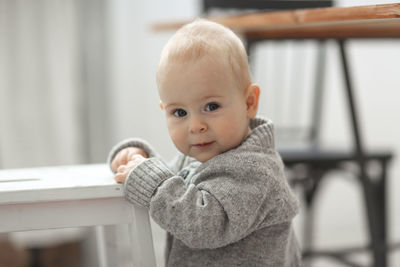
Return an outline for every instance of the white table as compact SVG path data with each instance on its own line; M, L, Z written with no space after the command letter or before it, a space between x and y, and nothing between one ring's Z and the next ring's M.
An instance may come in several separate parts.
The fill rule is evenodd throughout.
M124 199L122 185L116 184L113 179L113 175L105 164L99 165L84 165L21 169L0 170L0 233L9 232L46 229L77 227L88 226L104 226L104 235L97 240L103 240L105 244L100 244L99 248L103 248L103 254L102 266L114 267L119 266L117 252L119 243L116 237L115 225L128 224L131 242L132 266L143 266L147 267L156 266L148 211L144 208L132 205Z

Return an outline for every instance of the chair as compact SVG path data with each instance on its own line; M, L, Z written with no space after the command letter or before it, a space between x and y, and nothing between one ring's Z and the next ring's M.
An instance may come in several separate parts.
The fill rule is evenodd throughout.
M348 259L349 255L367 250L371 251L374 267L382 267L387 266L387 254L388 248L387 244L386 215L386 180L388 164L394 155L389 151L368 151L364 149L358 118L345 46L346 40L333 40L338 44L342 70L345 80L345 91L352 129L353 148L349 150L333 149L324 148L320 145L319 136L321 120L323 92L323 78L325 62L325 40L318 40L318 57L317 55L315 82L312 94L310 123L308 129L302 132L297 128L286 128L281 131L277 129L278 138L284 133L290 136L294 133L302 133L304 138L308 141L309 146L293 148L289 146L279 149L279 138L278 142L278 148L288 171L288 178L293 187L298 187L302 189L307 221L304 228L303 247L303 259L310 259L317 257L328 257L336 260L348 266L362 266ZM368 223L369 244L365 247L347 248L338 250L320 251L313 248L313 213L314 200L322 181L328 177L328 172L342 170L355 176L362 190ZM247 9L254 10L274 10L321 7L328 7L333 5L333 1L267 1L255 0L249 1L203 0L203 11L208 15L213 8L243 10ZM254 48L267 40L244 40L252 65L255 59L253 53ZM379 165L378 172L373 175L367 171L371 164ZM353 166L349 170L349 165Z

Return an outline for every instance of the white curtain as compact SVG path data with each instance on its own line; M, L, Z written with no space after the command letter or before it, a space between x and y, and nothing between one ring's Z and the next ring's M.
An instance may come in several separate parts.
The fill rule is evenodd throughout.
M107 28L103 1L53 0L0 0L0 167L5 168L93 162L104 161L109 144L106 139L108 135L105 126L108 108L104 100L107 77L104 73L107 54L105 40Z

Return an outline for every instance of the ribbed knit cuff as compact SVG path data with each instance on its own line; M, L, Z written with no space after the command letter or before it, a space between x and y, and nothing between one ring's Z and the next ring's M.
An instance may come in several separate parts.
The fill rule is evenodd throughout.
M126 199L132 203L138 204L143 206L149 209L151 198L155 192L162 182L174 175L169 169L162 161L157 158L149 158L144 161L131 170L125 182L125 195Z
M112 161L118 152L125 148L130 147L136 147L142 149L147 153L148 157L159 157L158 153L154 150L150 144L144 140L139 138L130 138L122 141L116 144L111 150L107 158L107 162L111 170L111 165Z

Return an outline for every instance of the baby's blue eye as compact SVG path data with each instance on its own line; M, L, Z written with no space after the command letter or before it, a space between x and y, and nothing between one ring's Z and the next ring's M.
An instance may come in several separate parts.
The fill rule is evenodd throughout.
M178 117L183 117L187 115L187 112L185 110L181 109L177 109L175 110L174 110L173 114Z
M215 103L210 103L206 105L206 111L212 111L216 110L220 107L219 104Z

